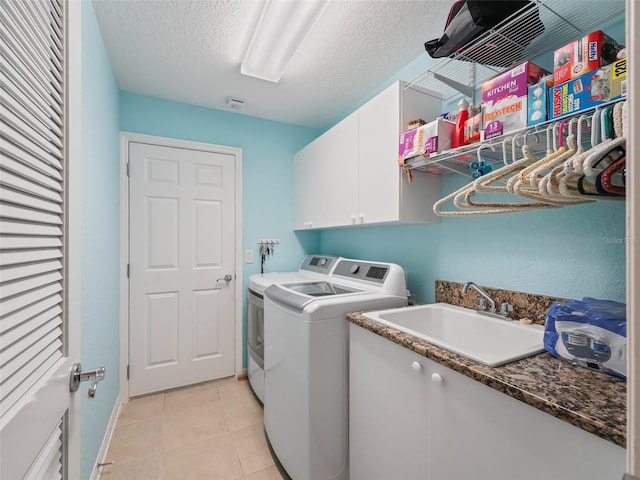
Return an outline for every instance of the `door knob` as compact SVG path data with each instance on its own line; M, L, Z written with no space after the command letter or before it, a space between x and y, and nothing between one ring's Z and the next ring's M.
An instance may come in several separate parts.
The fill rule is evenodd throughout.
M224 280L227 284L233 279L232 275L228 274L225 275L225 276L216 280L216 282L221 282L219 281Z
M105 367L100 367L96 369L83 371L81 363L75 363L72 368L70 378L70 392L76 392L79 388L82 381L91 381L93 382L88 391L88 398L93 399L95 396L98 382L102 381L105 377L106 371Z

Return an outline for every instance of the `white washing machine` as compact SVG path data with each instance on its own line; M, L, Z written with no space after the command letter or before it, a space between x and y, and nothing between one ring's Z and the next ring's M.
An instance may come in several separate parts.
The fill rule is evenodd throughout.
M271 285L265 290L264 307L268 321L265 325L266 344L265 361L265 393L268 399L264 409L265 428L271 445L281 464L293 480L345 480L349 478L348 462L348 325L344 315L353 312L407 306L405 274L399 265L346 259L339 259L329 279Z
M263 298L265 289L275 283L286 283L310 280L326 279L336 265L338 257L331 255L314 254L305 256L298 271L292 272L274 272L250 275L247 296L247 339L248 361L248 378L253 391L263 404L265 403L264 386L264 302Z

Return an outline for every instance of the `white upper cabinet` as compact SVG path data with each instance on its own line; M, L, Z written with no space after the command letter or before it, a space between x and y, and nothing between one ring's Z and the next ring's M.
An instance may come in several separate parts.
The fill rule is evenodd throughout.
M357 138L358 116L354 113L335 126L294 155L293 172L294 186L294 229L324 228L347 224L349 217L344 213L356 209L358 193L358 184L353 182L357 175L358 142Z
M415 90L405 89L401 82L396 82L299 152L294 155L294 229L339 227L360 224L410 223L439 221L432 212L432 205L440 196L439 176L423 172L413 172L413 182L409 183L397 164L399 136L409 120L420 118L429 121L441 112L440 99Z

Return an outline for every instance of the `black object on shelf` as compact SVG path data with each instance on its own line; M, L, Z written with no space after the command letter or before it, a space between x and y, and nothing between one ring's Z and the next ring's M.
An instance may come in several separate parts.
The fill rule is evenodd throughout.
M425 50L432 58L452 57L456 59L474 62L482 64L503 67L512 66L514 58L520 58L525 48L536 37L544 32L545 27L540 19L538 9L533 2L518 0L469 0L455 2L450 11L442 37L425 42ZM471 42L486 32L497 27L504 27L508 34L493 38L491 42L478 42L466 47Z

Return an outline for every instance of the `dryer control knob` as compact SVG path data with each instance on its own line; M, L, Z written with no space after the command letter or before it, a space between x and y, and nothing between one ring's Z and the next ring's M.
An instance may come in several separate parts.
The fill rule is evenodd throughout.
M422 366L419 362L415 361L413 361L411 367L412 365L412 369L417 372L421 371L422 367Z
M353 264L350 269L350 271L352 274L356 274L360 269L360 266L357 264Z
M319 266L322 267L324 267L326 265L327 261L327 259L325 258L321 258L319 262Z
M438 384L442 384L443 380L442 376L441 375L437 373L433 373L431 377L432 382Z

